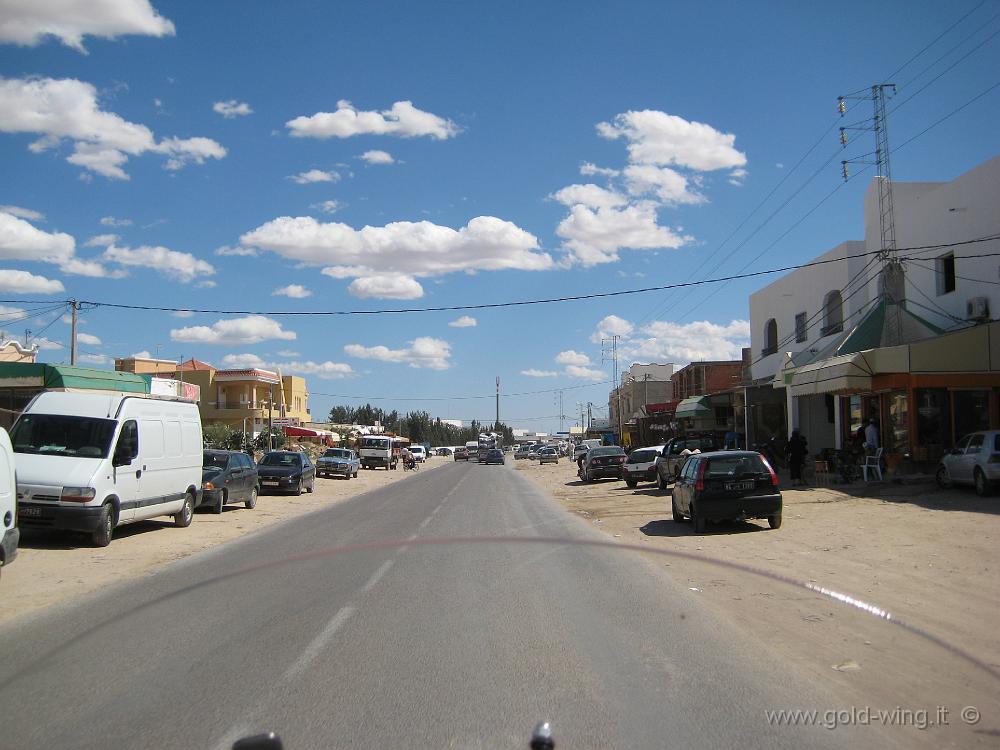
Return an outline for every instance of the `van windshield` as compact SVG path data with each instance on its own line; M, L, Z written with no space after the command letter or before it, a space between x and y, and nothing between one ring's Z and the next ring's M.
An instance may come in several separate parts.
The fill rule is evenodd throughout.
M362 448L379 449L387 449L389 445L389 438L364 438L362 441Z
M41 414L23 414L14 426L10 435L15 453L24 453L94 458L107 458L115 428L116 421L87 417Z

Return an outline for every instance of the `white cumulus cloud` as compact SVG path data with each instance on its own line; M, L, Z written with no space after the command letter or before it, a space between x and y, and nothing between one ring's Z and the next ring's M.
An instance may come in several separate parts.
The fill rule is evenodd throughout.
M306 184L326 182L330 183L334 183L340 180L340 174L335 171L327 171L316 169L312 169L287 177L297 184Z
M706 202L705 197L690 188L688 179L677 171L668 167L658 167L654 165L628 165L624 171L624 176L629 193L634 196L653 195L665 204L697 204Z
M331 380L345 378L354 375L354 369L347 363L336 363L328 360L323 362L305 361L268 361L257 355L250 353L225 355L222 359L222 366L233 369L262 369L277 372L314 376L323 379ZM290 355L280 352L280 356L297 356L297 352Z
M31 221L43 221L45 217L43 213L35 210L14 205L0 205L0 212L6 213L19 218Z
M344 138L366 134L405 137L431 137L437 139L445 139L458 135L459 127L449 120L416 108L410 101L397 101L390 109L381 111L358 111L348 100L339 100L335 112L318 112L310 116L300 116L288 121L286 125L293 136L326 139L331 137Z
M642 361L674 362L679 365L701 360L741 360L743 348L750 345L750 321L736 319L726 324L719 324L708 321L695 321L683 324L667 321L653 321L645 326L621 347L624 358Z
M430 337L419 337L410 342L408 347L397 349L391 349L383 345L369 347L358 344L349 344L344 347L344 351L350 356L363 359L371 359L393 363L404 363L414 368L423 368L437 370L446 370L450 365L449 359L451 355L450 344L443 340Z
M71 235L57 232L51 233L38 229L26 220L6 212L0 211L0 259L11 260L25 260L58 263L65 262L75 255L75 240Z
M324 213L333 214L341 208L341 204L337 200L331 199L309 205L310 207L318 210Z
M20 294L52 294L64 292L65 288L60 281L47 278L24 271L16 270L0 269L0 292Z
M37 46L46 36L54 36L67 46L86 54L82 39L87 35L111 39L125 35L141 35L159 37L175 35L175 27L171 21L160 16L147 0L4 0L0 5L0 41L25 46Z
M570 377L595 381L602 381L607 379L606 374L599 370L583 366L570 364L565 367L565 374Z
M251 115L253 111L247 102L238 102L234 99L229 99L231 100L215 102L212 107L213 111L221 115L228 120L237 117Z
M258 252L257 249L238 246L234 247L227 246L223 246L215 249L215 254L221 256L257 256Z
M575 205L557 227L556 233L564 239L564 245L569 251L573 260L587 266L618 261L620 249L644 249L677 248L691 241L691 237L679 234L673 229L658 224L656 204L645 201L621 209L611 208L592 209L583 205Z
M117 218L113 216L106 216L101 218L99 223L103 226L116 227L122 227L133 226L133 220L125 218Z
M521 370L519 374L526 376L540 378L556 377L560 374L555 371L530 368L531 369Z
M395 163L394 158L387 152L383 150L368 150L358 157L370 165L390 165Z
M620 170L598 166L590 162L584 162L579 169L581 175L588 176L593 176L616 177L620 174Z
M83 345L100 346L102 343L101 339L95 335L90 334L83 332L77 332L77 341Z
M559 353L555 358L555 362L559 364L570 365L589 365L591 361L588 355L574 350L567 350Z
M348 287L348 292L353 296L361 298L415 299L422 297L424 293L422 285L415 279L409 276L401 274L376 274L355 279Z
M225 345L248 345L267 340L296 340L296 332L284 330L279 322L265 316L257 315L250 315L240 318L225 319L217 321L210 326L195 326L170 330L171 340L179 342Z
M105 365L110 363L111 359L108 355L88 353L81 353L77 356L81 362L94 365Z
M448 323L450 327L458 328L473 327L477 326L477 321L473 316L464 315Z
M89 83L74 79L30 78L0 78L0 132L36 134L40 138L28 147L34 154L57 148L64 138L72 142L73 150L66 161L112 179L130 179L123 167L130 157L152 152L166 156L166 169L178 169L190 162L201 164L208 158L222 159L226 154L226 149L213 140L202 137L186 138L167 137L158 142L149 127L128 121L116 114L101 109L95 87Z
M721 132L707 124L686 120L681 117L654 110L627 111L616 116L611 123L603 122L598 124L597 131L603 137L610 139L624 138L627 142L630 161L636 164L676 165L699 171L707 171L743 167L746 163L746 156L734 147L735 135Z
M606 189L591 183L586 184L576 184L565 187L552 194L552 198L566 206L582 205L593 209L621 207L628 203L627 197L615 191Z
M190 253L172 250L161 246L141 246L134 249L110 245L101 256L104 261L128 267L146 268L154 270L168 278L184 283L189 283L215 273L215 268L207 262L198 258Z
M94 235L82 244L86 247L106 247L115 243L120 239L119 235L111 233Z
M304 286L296 284L290 284L286 286L276 289L272 292L272 296L283 296L291 298L306 298L312 295L312 292Z
M599 343L603 340L615 335L624 337L629 335L634 331L634 327L632 323L618 316L612 314L605 317L598 323L595 330L589 339L594 343Z

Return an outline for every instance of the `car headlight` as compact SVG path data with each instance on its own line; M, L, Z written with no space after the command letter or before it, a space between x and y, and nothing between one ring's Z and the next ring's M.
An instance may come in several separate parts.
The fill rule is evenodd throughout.
M87 503L94 499L96 492L94 488L88 487L79 487L63 486L60 499L65 502L78 502Z
M211 482L204 482L203 485L203 490L213 490L215 489L215 485Z

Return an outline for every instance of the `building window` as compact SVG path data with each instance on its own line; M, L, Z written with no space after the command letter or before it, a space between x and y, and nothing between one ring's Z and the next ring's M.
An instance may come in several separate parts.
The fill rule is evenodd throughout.
M764 341L762 351L762 356L767 356L777 352L777 327L776 320L772 318L765 323L764 330Z
M806 320L807 316L807 312L800 312L795 317L795 339L797 343L802 343L807 341L808 337L808 333Z
M843 303L842 296L839 290L832 290L826 296L824 303L824 325L820 335L824 336L843 331Z
M955 257L953 253L936 258L936 283L937 295L940 296L955 291L956 287L956 276Z

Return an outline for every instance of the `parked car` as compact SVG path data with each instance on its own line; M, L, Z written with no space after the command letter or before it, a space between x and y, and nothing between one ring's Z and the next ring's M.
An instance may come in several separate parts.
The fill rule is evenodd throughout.
M12 446L8 434L4 429L0 427L0 572L16 558L17 554L20 534L17 524L17 496L14 458Z
M579 464L589 450L597 447L601 447L601 441L597 439L587 439L576 445L573 454L573 461Z
M307 454L303 452L283 451L271 451L263 456L257 466L261 491L269 490L290 492L300 496L303 490L310 493L314 491L316 477L315 468Z
M408 449L416 462L421 463L425 462L427 457L426 448L422 445L411 445Z
M503 451L500 449L494 448L487 450L485 461L486 465L493 464L503 465L505 463Z
M547 463L554 463L558 464L559 456L558 450L553 447L546 447L540 449L537 454L540 465Z
M485 447L479 447L476 453L478 463L486 463L486 460L489 449Z
M600 478L614 477L621 480L626 456L623 449L619 446L603 446L590 449L584 457L578 473L582 481L590 482Z
M549 446L541 443L537 443L530 446L528 454L528 458L531 460L535 460L538 459L539 451Z
M659 459L656 463L657 476L656 481L659 489L665 490L668 484L673 483L679 474L688 455L695 451L702 452L713 451L717 448L713 436L689 436L670 439L662 450Z
M754 451L714 451L692 455L685 461L680 475L675 482L672 494L672 513L675 521L691 520L695 533L704 533L707 521L755 519L766 518L771 529L780 528L782 520L782 497L778 487L778 479L773 469L762 455Z
M221 514L225 504L232 502L244 502L247 509L253 509L256 504L259 489L256 465L247 454L237 451L215 450L204 450L203 455L202 486L202 499L201 506L208 506L217 514Z
M628 487L635 487L639 482L656 481L656 463L665 445L635 449L629 454L623 468L623 477Z
M15 423L10 435L16 460L19 526L80 531L90 534L93 545L107 547L117 526L170 514L177 526L188 527L201 497L203 444L200 414L197 403L140 396L47 391L35 396Z
M315 465L316 477L325 477L342 476L346 479L356 478L360 469L360 460L353 450L341 448L329 448L317 460Z
M453 449L449 447L441 447L436 450L436 455L441 456L451 456L453 453Z
M460 446L455 448L453 453L454 461L469 461L469 452L467 447Z
M954 484L972 485L978 495L983 496L992 491L1000 482L1000 431L987 431L973 433L961 439L956 447L943 456L936 472L936 480L941 487L948 487Z
M514 454L514 459L523 459L528 458L530 451L529 446L522 444L518 444L515 449Z

